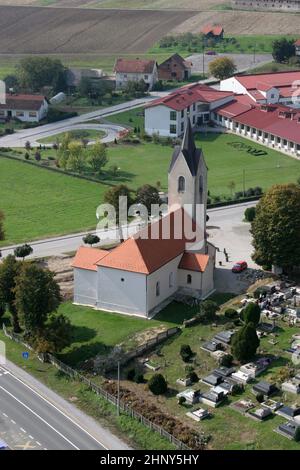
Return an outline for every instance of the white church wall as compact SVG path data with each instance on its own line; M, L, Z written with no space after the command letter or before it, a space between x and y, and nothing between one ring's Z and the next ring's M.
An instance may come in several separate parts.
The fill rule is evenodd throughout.
M145 317L147 316L146 302L146 275L122 270L103 267L98 268L97 282L98 296L97 308L117 312L133 314Z
M74 268L74 302L79 304L95 306L97 301L97 272L78 268Z
M197 271L193 271L184 269L179 269L178 272L178 283L179 287L189 288L192 289L197 290L201 290L202 288L202 273ZM188 282L188 278L190 275L190 278L191 282Z
M235 93L240 93L244 94L246 91L245 87L244 87L234 76L224 80L221 80L220 85L220 91L231 91Z
M149 275L147 279L147 306L148 312L150 311L158 305L176 292L178 288L178 266L183 255L181 254L163 266L159 269ZM156 295L157 290L156 289L157 283L159 283L159 295ZM174 274L170 277L173 279L169 279L172 272ZM172 281L170 284L170 280Z

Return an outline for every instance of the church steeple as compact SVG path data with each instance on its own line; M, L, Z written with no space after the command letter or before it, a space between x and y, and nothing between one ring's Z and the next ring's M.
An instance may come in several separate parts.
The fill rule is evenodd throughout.
M175 148L173 154L169 170L168 181L168 199L169 207L181 206L191 213L192 218L195 220L197 208L201 204L206 214L207 194L207 169L202 150L196 147L191 121L187 118L186 126L181 145ZM206 215L203 221L203 227L205 227Z

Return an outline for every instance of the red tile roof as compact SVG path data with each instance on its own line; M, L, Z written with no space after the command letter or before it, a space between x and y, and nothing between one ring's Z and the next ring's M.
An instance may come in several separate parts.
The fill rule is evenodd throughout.
M222 33L224 31L222 26L220 25L214 25L207 24L209 25L205 25L200 32L206 35L210 33L214 35L215 36L220 36Z
M160 268L171 260L184 253L188 241L184 236L183 223L186 219L182 217L183 211L180 209L171 213L159 220L149 225L133 237L125 241L97 263L98 266L118 269L128 271L141 273L146 275L150 274ZM180 237L175 237L174 227L181 229L183 233ZM170 231L169 236L163 237L163 231L166 226L170 226ZM175 225L179 216L179 225Z
M300 46L300 39L299 39L295 41L294 45L296 46Z
M185 252L182 257L179 266L180 269L183 269L193 271L204 272L208 264L209 260L209 255L196 253L186 252Z
M145 107L148 108L163 105L175 110L180 111L186 108L195 103L200 102L209 103L217 101L227 97L233 96L233 92L224 91L220 91L203 84L196 83L190 85L184 86L166 96L153 101Z
M285 72L267 73L248 75L235 75L235 77L248 91L255 99L266 99L259 91L266 91L273 87L279 89L281 97L288 97L292 96L295 90L294 83L299 87L300 79L300 71L293 71L289 72Z
M251 109L255 106L251 98L246 95L237 95L234 100L230 101L230 102L225 104L214 110L214 112L216 112L220 115L225 117L232 118L241 114Z
M103 250L96 248L91 248L82 246L78 250L73 260L72 265L73 268L78 268L88 270L97 271L97 262L99 261L109 254L109 251Z
M0 104L0 109L4 109L32 111L36 111L40 109L45 99L45 97L41 95L17 94L6 94L6 104Z
M117 73L149 73L149 74L153 73L154 68L156 63L155 60L145 60L137 59L133 60L118 58L120 59L117 59L115 64L114 71Z

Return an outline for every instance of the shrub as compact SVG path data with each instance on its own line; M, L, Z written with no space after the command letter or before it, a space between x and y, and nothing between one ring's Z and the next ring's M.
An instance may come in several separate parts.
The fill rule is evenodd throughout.
M187 376L187 378L191 380L192 383L197 383L199 380L199 378L197 374L195 373L197 372L192 371L194 372L189 373Z
M244 214L245 218L246 221L251 222L253 221L255 217L256 211L255 207L249 207L245 210Z
M300 442L300 427L299 425L296 429L294 439L296 442Z
M148 383L148 387L151 392L155 395L159 395L164 394L167 390L168 388L167 383L163 375L161 374L154 374L150 379Z
M135 372L134 378L135 379L133 379L135 383L140 384L140 383L144 383L145 380L143 374L139 372L137 372L136 374Z
M127 372L127 380L133 381L136 373L135 368L130 368Z
M180 349L180 353L181 357L184 362L188 362L191 358L193 354L193 353L189 345L185 344L183 344Z
M233 356L231 354L227 354L223 356L222 356L220 360L220 365L224 367L230 367L232 364L233 360Z
M235 309L231 308L229 308L225 310L224 315L226 318L230 319L234 319L238 318L238 313Z
M237 395L243 393L244 389L244 388L243 384L234 384L232 390L232 395Z
M262 403L264 400L264 395L261 393L259 393L256 395L256 399L258 403Z
M182 406L182 405L186 403L186 398L184 396L180 396L178 399L178 404Z

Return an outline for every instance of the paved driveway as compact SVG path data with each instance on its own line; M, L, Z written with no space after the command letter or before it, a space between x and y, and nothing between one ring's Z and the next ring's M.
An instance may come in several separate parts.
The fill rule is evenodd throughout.
M255 59L253 54L236 54L224 53L220 53L212 56L204 54L204 72L207 73L209 63L219 57L231 57L236 65L238 73L239 72L245 71L251 68L271 62L273 59L271 54L256 54ZM189 60L193 63L192 72L195 73L203 73L203 53L199 54L193 54L186 59Z

